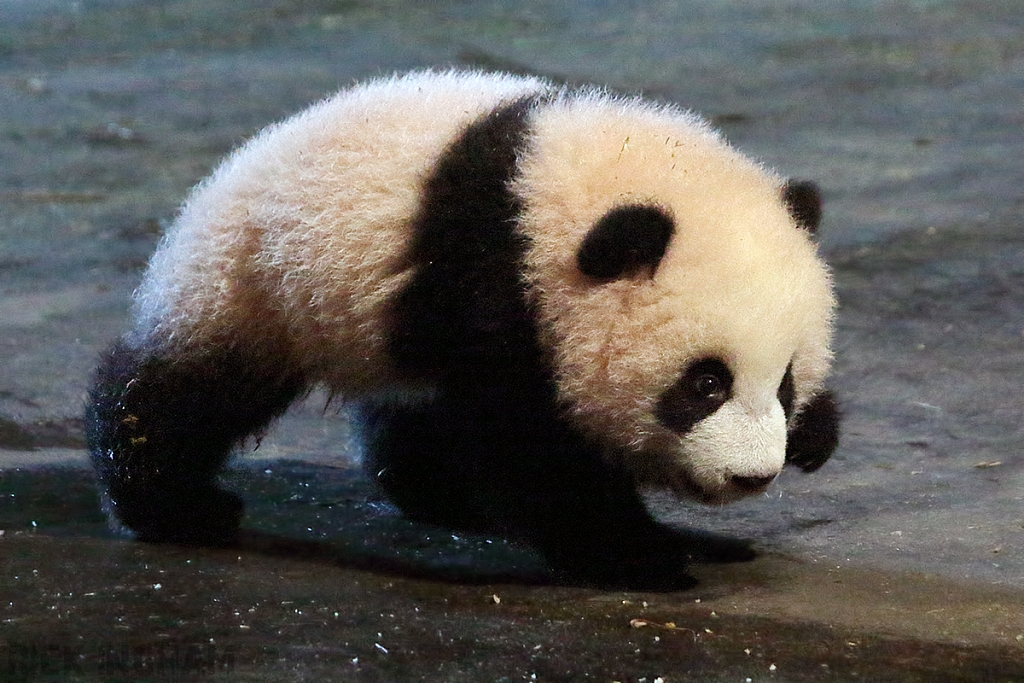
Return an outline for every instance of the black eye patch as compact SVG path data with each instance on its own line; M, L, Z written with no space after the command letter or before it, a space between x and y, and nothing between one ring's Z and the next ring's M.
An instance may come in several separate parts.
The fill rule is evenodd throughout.
M724 362L716 358L708 358L693 362L687 367L673 385L664 391L658 399L654 412L655 416L662 425L680 434L688 433L697 423L712 414L732 396L733 375Z

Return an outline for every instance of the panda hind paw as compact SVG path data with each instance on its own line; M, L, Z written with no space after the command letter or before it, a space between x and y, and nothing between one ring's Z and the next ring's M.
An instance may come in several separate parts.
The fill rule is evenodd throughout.
M110 508L115 525L125 530L137 540L150 543L165 543L185 546L216 547L232 544L236 539L244 507L241 498L232 493L211 486L186 492L171 493L164 491L157 494L122 496L116 498Z

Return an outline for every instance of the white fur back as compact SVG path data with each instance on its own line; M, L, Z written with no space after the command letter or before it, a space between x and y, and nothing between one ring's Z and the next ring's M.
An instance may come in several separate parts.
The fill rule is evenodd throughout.
M347 393L357 393L392 380L384 351L383 304L411 276L402 259L424 181L442 152L468 123L501 104L550 87L536 79L454 72L422 72L374 81L340 93L279 124L266 129L234 153L193 192L153 258L136 298L137 334L166 342L228 334L235 340L256 339L279 330L295 345L292 362Z

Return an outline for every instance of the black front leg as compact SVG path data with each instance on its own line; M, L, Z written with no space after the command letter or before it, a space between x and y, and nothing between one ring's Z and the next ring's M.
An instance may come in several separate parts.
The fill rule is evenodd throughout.
M751 560L756 556L749 541L668 527L652 518L630 478L598 457L578 452L573 460L577 466L566 470L567 476L553 481L558 490L549 489L544 513L533 528L533 542L543 553L551 567L566 580L611 589L658 590L680 590L692 587L697 581L688 573L689 566L696 562L731 562Z
M105 502L113 522L131 530L139 540L205 545L226 543L234 537L244 508L238 496L220 489L215 480L235 445L285 410L303 386L301 381L283 377L278 370L267 372L268 363L257 363L235 352L192 354L168 353L119 341L104 355L97 370L86 413L87 439L93 464L104 490Z
M651 519L636 492L605 478L587 483L584 477L566 491L564 498L548 502L546 513L533 531L533 541L557 575L567 582L612 589L659 590L680 590L692 587L696 582L687 571L692 557L691 548L671 530Z
M360 405L356 414L365 450L363 468L381 492L409 518L419 522L470 532L495 532L498 525L494 512L502 503L487 492L492 489L486 470L489 456L483 442L466 431L472 425L463 416L453 412L445 401L411 406L387 403L368 403ZM474 441L482 450L473 447Z
M368 469L388 497L411 518L458 529L499 534L528 542L542 554L553 571L565 582L620 588L682 589L694 585L685 567L690 560L741 560L753 557L748 543L671 530L652 519L629 477L602 457L600 452L542 407L545 397L505 388L492 391L464 387L462 391L445 391L432 403L414 406L378 405L362 407Z

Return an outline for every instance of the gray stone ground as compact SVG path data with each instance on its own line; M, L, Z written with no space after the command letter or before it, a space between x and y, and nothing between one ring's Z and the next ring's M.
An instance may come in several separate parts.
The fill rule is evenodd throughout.
M0 2L0 530L0 678L55 680L646 680L1024 680L1024 231L1024 11L1016 0L616 2L434 2L337 0ZM844 443L830 464L811 477L787 472L765 498L709 510L654 496L651 508L668 521L759 539L765 556L745 566L697 568L703 584L687 594L619 594L537 585L536 560L518 549L407 525L376 501L358 474L344 419L316 397L294 410L236 473L249 498L252 536L239 552L205 552L140 546L105 535L85 465L80 414L95 354L123 327L129 294L162 228L185 193L228 150L260 127L355 79L417 66L452 64L509 69L644 93L685 104L713 118L738 146L790 174L820 180L827 196L823 246L834 267L841 303L835 380L845 410ZM630 628L637 617L657 625Z

